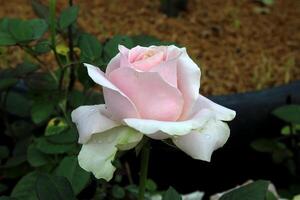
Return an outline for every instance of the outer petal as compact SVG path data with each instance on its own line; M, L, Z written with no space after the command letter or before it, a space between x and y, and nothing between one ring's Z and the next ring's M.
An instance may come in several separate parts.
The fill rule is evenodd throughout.
M121 55L119 52L116 56L111 59L107 66L106 70L106 74L108 74L115 70L115 69L120 68L120 63Z
M186 153L195 159L203 160L206 161L210 161L213 151L223 146L226 142L230 134L230 130L227 124L221 121L211 119L206 125L203 129L193 131L186 135L174 138L173 141L177 147L178 147Z
M196 103L194 107L194 110L207 109L208 109L212 110L215 114L217 119L220 120L226 121L230 121L235 117L236 113L235 111L227 108L215 103L207 98L201 95L199 95Z
M190 119L185 121L172 122L162 121L152 120L142 119L128 118L123 120L125 124L141 132L154 138L159 138L161 135L156 136L152 134L158 133L156 132L161 131L171 136L179 136L184 135L189 133L193 130L201 128L205 125L207 121L214 117L214 116L211 110L206 109L202 109L195 115Z
M87 66L89 76L93 79L93 81L101 85L105 88L104 91L104 96L108 111L111 113L112 117L116 120L120 120L126 117L139 117L139 114L135 106L130 99L113 84L107 79L102 71L97 67L93 66L89 64L85 64L86 68Z
M106 112L105 105L103 104L101 105L85 106L81 106L76 109L71 113L72 121L76 124L79 134L79 143L83 143L87 142L90 138L92 134L103 132L110 129L120 125L118 122L113 121L105 116L106 115L102 114Z
M111 162L112 162L118 149L129 149L134 147L141 140L143 135L127 127L122 126L118 127L109 130L100 134L96 134L92 136L91 140L87 143L83 145L81 150L78 156L79 165L85 170L94 174L96 178L103 178L108 181L112 178L114 173L115 169Z
M110 73L109 79L125 94L129 97L136 107L139 113L143 119L152 119L166 121L174 121L178 119L182 112L183 100L181 95L179 91L165 82L158 73L154 72L139 72L131 68L120 68Z
M182 120L186 119L190 113L193 106L197 99L199 94L200 82L200 77L201 73L199 68L188 55L185 48L181 48L182 53L178 60L178 64L177 68L178 74L177 76L178 80L178 87L181 92L182 92L184 100L184 105L183 112L180 118ZM178 47L172 46L169 47L172 48L176 48Z

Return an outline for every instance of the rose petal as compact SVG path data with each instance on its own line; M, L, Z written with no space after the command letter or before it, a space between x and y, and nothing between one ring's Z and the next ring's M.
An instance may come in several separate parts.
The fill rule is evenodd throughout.
M139 114L135 106L130 99L113 84L107 79L102 71L97 67L93 66L89 64L85 64L86 68L87 66L89 76L93 79L93 81L103 86L104 96L107 108L110 113L115 120L120 120L126 117L139 117Z
M223 146L226 142L230 134L230 130L227 124L221 121L212 119L206 125L203 129L195 130L190 133L183 136L175 137L173 140L174 144L178 147L183 151L195 159L203 160L206 161L210 161L213 151Z
M229 109L225 107L215 103L207 98L201 95L199 95L193 110L208 109L212 110L215 114L217 119L220 120L226 121L230 121L235 118L236 112L233 110Z
M80 152L78 156L79 165L85 170L94 174L97 179L103 178L108 181L112 178L115 168L111 163L114 159L116 153L118 149L128 149L132 148L137 145L142 138L142 134L139 133L127 127L121 126L122 127L117 127L109 130L105 132L93 135L87 144L83 144Z
M113 84L117 86L125 94L129 97L136 107L142 119L152 119L166 121L173 121L177 120L180 115L182 110L183 100L181 95L179 91L165 82L158 73L154 72L139 72L131 68L119 68L111 73L109 77Z
M149 120L145 119L127 118L123 120L124 123L129 126L139 131L144 134L151 136L150 134L153 134L159 132L157 131L161 131L171 136L176 136L184 135L189 133L193 130L201 128L205 125L207 121L214 117L214 115L211 110L206 109L202 109L195 115L191 117L191 119L185 121L169 122L165 121ZM162 135L158 135L157 138L158 138Z
M130 50L128 54L128 59L129 63L133 63L137 58L145 52L146 52L148 48L147 47L143 47L138 45L138 46L135 47L131 49Z
M106 71L106 75L107 75L116 69L120 68L120 63L121 55L119 52L117 55L110 60L107 66Z
M199 68L188 55L185 48L181 48L181 55L178 60L177 64L177 68L178 76L177 74L178 82L178 87L182 94L184 99L184 105L183 112L180 118L182 120L186 119L190 114L192 108L197 99L199 94L200 82L200 77L201 73ZM170 46L169 49L175 48L179 49L178 48L174 46Z
M156 52L155 54L147 58L143 58L140 60L133 62L132 65L133 65L135 69L143 71L148 71L153 67L163 62L164 56L164 52Z
M154 67L149 71L152 72L158 72L159 74L163 79L164 80L172 86L176 88L177 88L177 60L178 59L174 58L170 60L168 60Z
M90 138L92 134L103 132L107 130L120 125L120 124L108 118L104 115L102 114L106 111L104 103L101 105L85 106L81 106L74 110L71 114L72 121L76 124L79 134L79 143L83 143L87 142Z

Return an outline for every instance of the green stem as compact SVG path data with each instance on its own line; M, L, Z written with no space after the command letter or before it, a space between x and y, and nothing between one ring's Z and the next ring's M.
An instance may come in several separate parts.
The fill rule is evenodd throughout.
M64 75L64 70L62 66L61 62L56 50L56 14L55 16L56 10L56 0L50 0L50 6L49 4L50 12L50 25L51 43L51 47L54 53L55 58L57 63L59 66L61 70L61 72L59 82L59 89L61 89Z
M68 89L70 92L73 88L75 83L75 69L76 65L73 64L75 60L74 52L73 37L72 28L72 24L70 24L68 28L68 32L69 46L69 57L71 61L70 81L69 82ZM73 0L69 0L69 6L73 6Z
M150 153L150 142L148 141L146 141L142 149L141 154L141 167L139 183L139 200L144 200L145 192L145 187L147 178L148 168Z

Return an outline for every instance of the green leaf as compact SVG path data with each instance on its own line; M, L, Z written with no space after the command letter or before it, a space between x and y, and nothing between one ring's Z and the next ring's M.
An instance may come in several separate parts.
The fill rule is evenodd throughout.
M291 134L290 126L284 126L281 130L281 134L287 136Z
M167 191L164 193L163 198L162 200L181 200L182 198L180 194L172 187L169 187Z
M255 150L259 152L270 153L274 152L277 148L278 150L278 145L276 141L271 139L266 139L262 138L264 139L258 139L254 141L251 143L251 147Z
M68 125L65 119L60 117L55 117L57 118L53 118L49 121L45 131L45 136L47 136L56 135L61 133L67 129L68 127Z
M0 46L4 46L15 45L16 43L16 41L9 33L3 32L0 31Z
M81 51L80 56L80 61L83 62L94 64L100 64L100 61L102 53L102 46L95 36L85 33L81 35L80 35L78 43Z
M146 35L140 35L136 36L133 36L132 39L135 47L136 46L138 45L148 47L152 45L158 45L160 44L160 40L154 37Z
M49 8L43 4L38 0L31 0L31 4L34 11L38 17L43 18L48 21L49 17Z
M31 117L34 123L37 124L38 124L47 120L51 115L54 109L54 104L50 103L52 102L44 101L39 101L41 102L36 102L33 106L31 110Z
M156 183L152 180L151 179L147 179L146 184L146 189L151 192L152 192L156 191L157 187Z
M9 149L5 146L0 146L0 160L3 159L7 158L9 155Z
M14 78L2 78L4 79L0 79L0 91L8 89L14 86L18 81L18 79ZM1 38L1 34L0 36Z
M10 33L16 41L16 42L21 43L28 42L41 38L46 31L48 27L47 23L42 19L20 20L22 19L9 19L8 24L8 29Z
M277 200L278 199L272 192L268 191L267 190L266 200Z
M83 92L76 90L74 90L70 92L69 95L69 102L70 106L72 106L73 108L80 107L78 106L83 105L85 98L85 96Z
M274 0L261 0L261 2L265 5L270 6L274 4Z
M59 134L47 136L46 138L50 143L59 144L72 144L77 143L78 139L78 135L76 130L72 128L70 128L66 130Z
M4 184L0 183L0 193L6 192L5 191L9 188Z
M121 187L117 185L114 185L112 189L112 194L114 198L119 199L124 199L125 195L125 190Z
M15 76L20 77L27 75L37 70L38 69L38 65L28 62L23 62L25 63L18 64L15 70L14 71Z
M8 93L6 103L6 110L10 113L21 117L25 117L30 115L31 101L30 101L26 98L24 94L19 93L12 91Z
M76 199L71 186L67 179L64 177L55 176L51 176L47 174L40 174L37 179L36 184L36 192L39 199L44 200L74 200Z
M14 133L9 135L19 140L25 138L26 138L32 135L32 131L34 127L33 128L33 124L28 122L24 120L15 120L11 125L11 131Z
M28 149L27 152L27 159L31 166L35 167L39 167L44 165L48 163L49 161L49 156L48 156L40 151L34 146L36 145L31 144Z
M288 123L293 123L300 124L300 105L287 105L278 108L273 111L272 114Z
M33 31L24 20L18 19L10 19L9 22L8 27L9 31L13 37L17 42L22 42L29 41L32 39L33 35Z
M90 77L88 75L86 67L83 66L85 65L79 65L77 68L78 79L83 86L87 89L93 86L94 84ZM89 58L85 59L84 57L83 59L81 54L81 62L92 63L92 61L88 61Z
M48 52L51 51L50 45L50 41L46 40L41 40L43 41L39 41L34 47L34 49L33 49L35 53L39 54L43 54Z
M65 157L60 163L58 167L56 168L55 173L57 175L66 177L71 184L74 192L75 192L76 195L80 193L86 186L89 183L90 179L90 173L89 173L85 171L79 166L78 162L77 157L73 156L68 156L70 157Z
M59 25L61 29L65 29L66 28L70 25L76 21L78 15L79 7L77 6L71 6L63 10L60 16L59 21Z
M35 184L37 179L38 173L36 172L32 172L23 177L21 179L16 185L13 190L11 194L11 197L14 197L18 199L27 200L38 200L38 199L35 192Z
M18 199L11 197L6 196L2 196L1 195L0 200L18 200Z
M104 53L106 60L107 61L111 60L119 51L118 49L118 45L123 45L127 47L127 48L131 48L134 47L134 43L132 39L131 38L127 36L122 36L118 35L116 36L115 36L106 43L104 47Z
M28 26L32 29L33 33L31 40L35 40L41 38L47 30L48 29L48 25L45 20L41 19L32 19L27 22Z
M60 154L70 152L75 150L76 144L57 144L46 141L48 140L44 137L42 138L37 139L36 144L37 149L44 153L49 154Z
M225 194L219 199L222 200L242 200L240 199L247 200L265 200L266 197L269 184L269 181L259 180L236 189Z

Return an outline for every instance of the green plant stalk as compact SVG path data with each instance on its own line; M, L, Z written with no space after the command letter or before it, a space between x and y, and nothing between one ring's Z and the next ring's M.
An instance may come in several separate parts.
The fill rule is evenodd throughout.
M147 140L144 145L142 149L141 156L141 167L139 183L139 200L144 200L145 193L146 179L147 181L148 168L150 153L150 143L147 138Z
M56 61L59 66L61 70L59 81L59 89L61 89L64 75L64 70L63 68L60 60L56 50L56 14L56 0L51 0L49 1L50 15L50 31L51 43L51 47L53 51Z
M70 24L68 28L68 33L69 49L69 57L71 62L70 75L70 79L68 87L68 89L70 92L73 88L75 83L75 69L76 65L73 64L75 60L74 50L72 30L72 24ZM69 6L73 6L73 0L69 0Z

